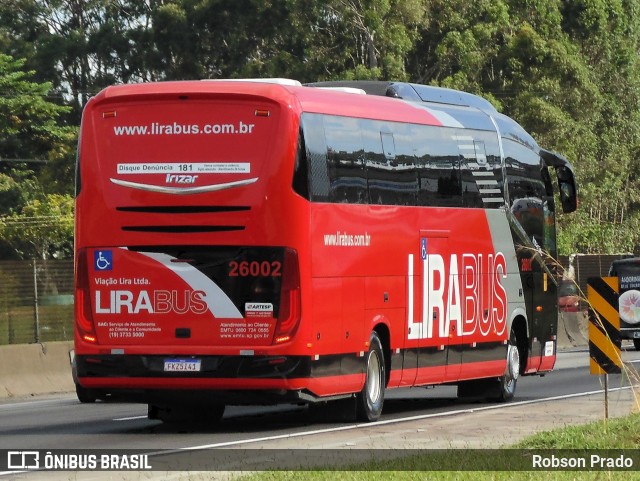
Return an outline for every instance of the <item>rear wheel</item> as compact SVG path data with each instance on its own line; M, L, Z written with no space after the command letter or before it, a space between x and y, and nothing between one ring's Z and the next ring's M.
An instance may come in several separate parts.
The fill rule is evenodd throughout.
M517 381L520 374L520 352L517 346L517 337L514 331L511 332L507 348L507 361L504 375L499 378L480 379L461 382L458 385L458 397L463 398L468 398L485 399L498 402L503 402L511 400L515 394Z
M514 331L511 331L507 352L507 364L504 376L499 379L500 383L500 390L498 396L494 399L498 401L507 401L512 399L515 394L517 381L520 373L520 354L517 345L517 339Z
M76 393L78 400L82 403L93 403L97 400L98 396L92 389L88 389L83 387L79 384L75 384Z
M361 421L374 421L379 419L383 408L386 379L384 354L378 334L374 330L371 334L369 350L367 354L366 363L366 373L365 384L362 390L357 396L357 418Z

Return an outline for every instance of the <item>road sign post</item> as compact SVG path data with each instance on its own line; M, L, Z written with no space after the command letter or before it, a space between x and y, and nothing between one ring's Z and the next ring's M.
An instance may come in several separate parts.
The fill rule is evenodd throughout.
M590 374L604 375L605 407L605 418L608 418L608 374L618 374L622 371L620 324L620 318L618 308L619 286L617 277L599 277L587 279L587 296L589 303L589 323L588 330L589 334Z

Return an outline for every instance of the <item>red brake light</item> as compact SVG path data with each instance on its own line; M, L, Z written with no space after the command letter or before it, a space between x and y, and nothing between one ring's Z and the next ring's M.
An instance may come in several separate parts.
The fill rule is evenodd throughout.
M79 249L76 260L75 283L75 313L76 327L81 338L87 342L94 343L97 341L94 326L89 291L89 287L87 263L87 253L86 249Z
M280 298L280 305L279 314L276 326L275 335L273 343L278 344L291 340L297 329L301 318L301 300L300 285L299 266L297 253L295 250L287 248L285 251L282 282Z

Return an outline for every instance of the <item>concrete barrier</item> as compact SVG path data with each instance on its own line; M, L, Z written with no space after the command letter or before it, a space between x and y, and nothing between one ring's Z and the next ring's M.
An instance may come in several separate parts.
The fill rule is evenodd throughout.
M566 349L578 347L584 347L588 346L588 317L585 310L580 312L560 312L558 320L558 349Z
M0 399L7 398L64 392L73 392L75 388L72 379L68 352L73 348L73 341L53 342L41 344L13 345L6 345L0 346Z

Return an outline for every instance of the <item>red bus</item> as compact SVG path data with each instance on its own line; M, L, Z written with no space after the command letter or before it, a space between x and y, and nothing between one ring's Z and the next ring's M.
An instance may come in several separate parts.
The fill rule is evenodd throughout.
M92 98L84 110L77 162L74 374L80 400L91 401L107 396L149 404L149 418L171 421L189 416L216 421L227 405L291 403L326 405L335 400L365 421L380 418L386 388L458 384L458 395L504 400L513 397L518 376L550 372L556 357L557 291L553 273L545 261L545 253L555 256L555 187L565 213L576 209L576 186L571 165L560 155L540 148L527 132L480 97L452 90L398 82L305 84L277 79L270 81L193 81L111 86Z

